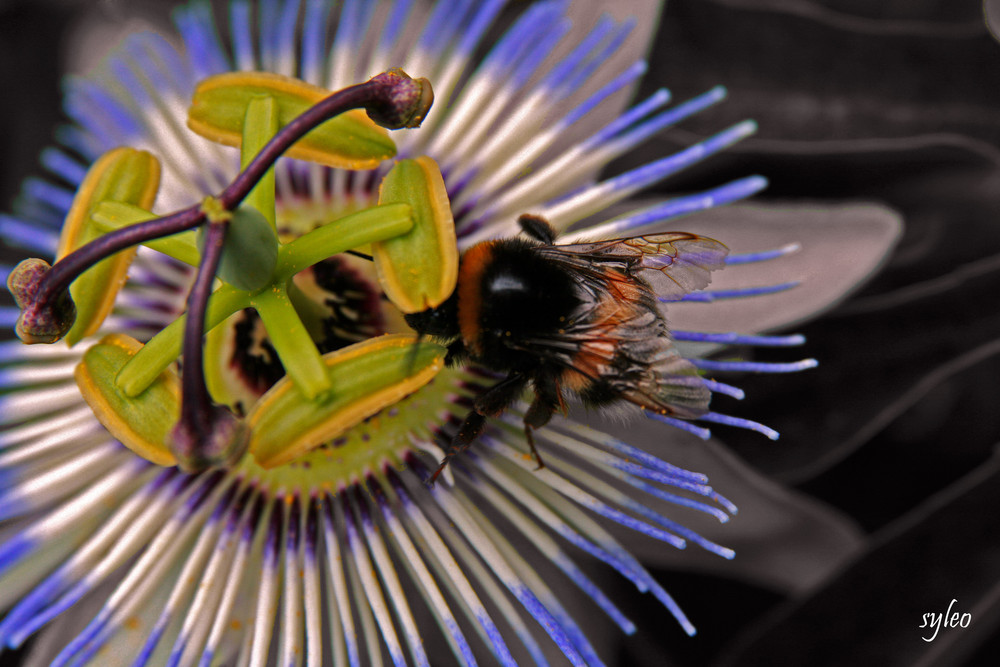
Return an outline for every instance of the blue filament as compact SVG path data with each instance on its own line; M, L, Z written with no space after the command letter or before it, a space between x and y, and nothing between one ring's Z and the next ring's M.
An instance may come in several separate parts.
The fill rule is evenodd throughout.
M522 583L508 582L508 588L514 596L537 622L544 628L546 632L559 648L562 653L575 665L583 665L587 664L577 650L572 639L567 635L566 630L551 613L548 609L536 596L533 591Z
M677 106L663 112L619 137L617 141L629 145L634 145L663 130L679 122L700 112L724 99L727 95L727 90L722 86L716 86L708 91Z
M103 146L96 137L89 134L76 125L67 124L56 127L54 134L56 141L60 144L74 151L75 152L92 160L102 151Z
M42 151L40 157L42 165L48 170L65 181L74 185L79 184L83 179L86 173L86 168L78 162L59 149L52 147L48 147Z
M555 25L539 21L532 26L531 37L527 35L522 37L530 40L519 53L521 59L516 65L510 86L515 90L519 90L525 86L562 38L571 29L571 23L566 20L558 20Z
M23 535L15 535L6 542L0 545L0 574L18 562L37 545L34 541Z
M639 502L631 500L626 504L629 509L675 533L692 543L696 544L709 551L729 560L735 556L735 552L731 549L722 546L710 541L693 531L678 524Z
M29 178L25 180L23 187L23 195L34 198L60 210L68 210L73 202L73 192L62 187L37 178Z
M762 434L772 440L777 440L779 437L779 433L773 429L757 422L742 418L725 415L713 412L709 412L699 417L700 420L705 421L722 424L754 431Z
M727 290L705 290L686 294L677 301L710 303L718 300L744 298L779 293L796 287L800 284L798 280L773 285ZM668 302L671 300L660 298L660 302Z
M734 265L754 263L779 258L798 251L802 248L799 243L792 243L780 248L764 251L734 254L730 254L726 260L726 265Z
M819 363L814 359L807 359L794 362L781 363L776 362L721 361L701 359L690 359L691 363L697 368L702 370L722 372L784 373L798 372L816 367Z
M703 440L708 440L711 436L711 431L687 421L671 417L654 412L644 410L643 414L647 417L675 427L692 434Z
M713 393L717 393L729 396L738 400L741 400L745 398L745 392L740 388L713 380L703 379L705 386L709 388Z
M805 343L805 337L799 334L780 336L764 336L744 335L732 332L728 333L711 333L684 331L672 331L675 340L684 341L715 343L734 345L746 345L762 347L783 347L798 346Z
M230 30L234 57L236 66L241 69L255 69L254 49L250 26L251 21L249 4L244 0L240 0L230 4Z
M190 66L187 62L181 59L174 47L161 36L155 33L149 32L129 39L126 48L129 54L144 63L148 63L149 67L163 72L168 86L176 90L181 91L190 89L194 83Z
M0 326L7 328L14 327L20 315L20 309L15 307L0 307Z
M0 215L0 234L7 243L20 246L47 254L53 254L57 247L59 238L58 234L8 215Z
M318 0L308 0L306 7L306 12L303 24L303 32L301 48L301 65L300 69L303 78L314 83L322 80L323 76L325 48L324 40L328 17L332 4Z
M399 38L409 16L413 4L413 0L402 0L404 1L394 3L393 8L383 29L380 47L387 50L393 46Z
M201 79L228 70L228 60L221 48L218 38L215 33L215 25L211 8L207 3L190 5L177 9L173 14L174 22L184 42L189 55L189 61L194 68L196 78Z
M615 25L614 21L605 13L588 35L579 43L575 49L553 68L540 84L541 88L551 90L560 97L565 96L559 93L570 79L574 70L581 66L590 54L608 35L613 29Z
M721 523L725 523L729 521L730 517L727 513L706 503L679 495L667 492L654 485L648 483L633 477L629 477L625 479L630 485L637 489L673 504L697 510L711 515L718 519Z
M668 475L685 479L695 483L706 482L708 478L703 474L687 470L671 464L637 447L615 438L610 438L606 441L614 450L630 461L640 464L645 467L661 472Z
M662 87L640 103L632 107L613 120L585 141L583 145L586 148L593 148L632 126L646 116L669 102L671 98L670 92Z
M439 57L444 47L451 42L452 37L466 11L467 0L458 0L451 3L435 3L426 24L422 35L419 41L419 48L435 57ZM338 42L341 36L338 31Z
M635 19L630 19L621 24L608 41L598 52L588 59L566 83L560 96L564 98L572 94L589 79L594 72L613 54L618 50L635 25Z
M286 2L279 20L274 27L275 33L273 38L273 42L275 46L275 62L277 62L279 55L283 54L289 56L294 53L296 26L301 0L295 0Z
M677 153L625 173L606 182L612 190L640 189L659 181L672 174L682 170L747 137L756 130L756 124L752 121L743 121Z
M625 86L635 81L645 73L648 68L646 61L638 61L618 75L571 111L561 120L561 125L567 127L578 121L589 113L609 96L613 94Z
M457 56L469 58L485 32L493 22L507 0L488 0L479 4L474 16L467 26L460 31L460 40L456 48Z
M542 2L532 6L522 14L515 23L492 48L480 67L484 71L488 71L498 77L512 68L512 64L524 54L529 43L537 42L540 37L544 35L544 27L553 25L560 14L563 2Z
M753 195L767 186L767 180L759 176L749 176L702 192L676 197L656 206L614 221L614 230L619 231L632 230L666 220L730 203Z
M67 115L83 128L94 136L95 141L88 139L88 145L97 146L87 155L95 155L106 150L106 146L127 143L130 138L142 134L142 123L124 106L108 93L93 82L77 78L71 78L67 86L67 93L63 105ZM93 109L100 109L100 114L93 113Z

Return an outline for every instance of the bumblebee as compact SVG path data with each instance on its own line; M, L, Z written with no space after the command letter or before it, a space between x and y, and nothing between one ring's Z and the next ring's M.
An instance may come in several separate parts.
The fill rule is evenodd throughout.
M585 405L600 407L623 401L663 414L688 420L706 414L711 394L692 365L677 353L657 299L674 300L709 284L711 271L722 268L729 249L718 241L682 231L587 243L555 245L555 232L543 217L523 215L518 222L526 238L517 237L481 242L471 247L461 256L457 290L440 306L406 316L406 321L420 335L435 337L447 344L450 365L470 361L507 376L478 396L453 439L446 456L429 481L433 482L452 458L466 449L483 431L488 417L498 417L530 387L535 395L523 419L526 438L540 469L543 465L531 432L545 425L556 411L565 411L565 395L576 395Z

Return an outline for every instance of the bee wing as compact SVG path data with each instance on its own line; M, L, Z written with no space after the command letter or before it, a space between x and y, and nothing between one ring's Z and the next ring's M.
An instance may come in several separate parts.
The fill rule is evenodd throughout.
M707 412L711 396L710 391L693 365L678 353L669 338L663 338L659 340L664 344L658 352L652 367L652 373L645 375L631 387L621 393L625 399L639 406L659 413L688 419L697 418Z
M574 371L594 382L604 383L623 399L650 410L684 418L696 418L707 411L711 394L693 365L677 352L661 317L654 311L628 300L609 298L605 292L599 303L584 306L588 313L572 322L557 335L541 336L524 340L522 348L549 362Z
M676 300L693 291L705 288L710 284L711 272L723 268L729 249L719 241L685 232L667 233L587 243L542 247L540 252L568 264L581 271L595 271L594 265L610 265L631 276L640 276L649 282L657 296L666 300Z

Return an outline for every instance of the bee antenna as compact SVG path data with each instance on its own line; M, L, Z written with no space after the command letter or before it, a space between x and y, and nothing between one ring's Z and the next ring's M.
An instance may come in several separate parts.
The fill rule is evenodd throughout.
M374 258L370 255L353 250L347 250L346 253L366 260L372 262Z
M531 214L522 214L518 219L518 223L524 233L533 239L545 244L550 245L554 243L556 236L556 232L548 221L542 216Z

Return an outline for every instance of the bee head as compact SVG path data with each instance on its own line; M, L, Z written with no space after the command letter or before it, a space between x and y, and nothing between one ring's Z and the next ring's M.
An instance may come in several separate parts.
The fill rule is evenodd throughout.
M418 334L448 339L457 337L460 333L459 329L456 297L454 294L439 306L415 313L405 314L404 318L408 325L415 330Z

